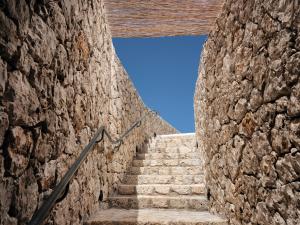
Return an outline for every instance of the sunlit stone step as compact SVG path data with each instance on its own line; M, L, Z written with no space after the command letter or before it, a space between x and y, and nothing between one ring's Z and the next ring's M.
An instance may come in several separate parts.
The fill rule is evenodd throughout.
M132 166L136 167L149 166L201 166L202 164L201 160L198 158L194 158L196 159L161 159L143 160L133 160Z
M146 167L131 167L129 171L130 174L139 175L139 174L146 175L192 175L199 175L203 174L202 166L149 166Z
M119 196L109 197L109 202L111 207L120 208L135 209L140 208L158 208L189 209L193 209L201 211L207 210L207 200L205 196L198 195L194 196L176 196L154 195L156 196L150 195L117 195Z
M178 184L176 185L183 184L187 185L190 184L199 184L203 183L204 180L203 175L126 175L123 183L128 184Z
M212 214L206 211L202 212L184 210L172 209L132 209L128 210L124 209L117 209L113 209L103 210L99 211L85 222L85 225L228 225L226 220L218 216Z
M145 160L154 159L200 159L200 153L193 152L195 153L184 153L186 154L180 153L145 153L137 154L136 159L147 159Z
M183 185L165 184L150 184L138 185L122 184L120 185L119 186L119 194L122 195L137 195L135 194L142 195L168 195L172 196L179 195L197 195L204 194L205 190L205 186L202 184Z
M162 147L148 148L148 150L143 150L139 153L162 153L175 154L180 153L178 154L194 153L198 153L199 151L195 148L190 147L186 146L177 146L173 147Z
M194 133L193 133L186 135L187 134L182 134L168 135L158 136L150 143L149 148L166 148L173 147L184 146L192 148L194 147L196 142Z

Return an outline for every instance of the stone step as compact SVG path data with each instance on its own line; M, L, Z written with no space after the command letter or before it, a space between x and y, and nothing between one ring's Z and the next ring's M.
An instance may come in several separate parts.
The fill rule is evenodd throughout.
M159 147L164 148L169 147L186 146L191 148L195 147L196 143L196 141L195 137L190 137L192 138L179 138L163 139L157 138L152 141L149 145L150 148L154 148Z
M192 184L202 184L204 180L204 179L203 175L126 175L123 183L126 184L176 184L178 185L183 184L187 185Z
M149 195L118 195L113 197L109 197L109 201L110 207L121 208L131 209L152 208L157 208L180 209L192 209L200 211L207 210L207 205L208 203L206 198L204 195L186 196L171 196L157 195L153 196Z
M185 143L175 142L170 143L166 142L158 142L148 145L149 150L150 149L161 148L174 148L183 147L194 148L196 146L195 142L190 141Z
M212 214L208 212L202 212L182 210L162 209L133 209L129 210L123 209L108 209L99 211L91 217L83 224L88 225L151 225L213 225L228 225L227 221L218 216Z
M129 171L130 174L139 175L139 174L146 175L192 175L199 175L203 174L202 166L184 166L186 167L180 166L165 166L167 167L161 166L151 166L149 167L131 167Z
M194 142L196 138L194 133L190 133L192 134L187 134L181 135L183 134L167 135L160 135L153 139L152 138L151 144L159 144L163 143L170 144L175 143L180 144L184 144Z
M161 159L143 160L136 160L138 159L133 160L132 166L136 167L149 166L200 166L202 165L202 161L198 158L194 158L196 159Z
M201 156L200 153L199 153L193 152L195 153L187 153L183 154L175 153L141 153L137 154L136 159L147 159L145 160L154 159L200 159Z
M157 137L155 138L162 140L166 140L170 139L168 140L181 139L186 139L195 138L195 133L177 133L175 134L167 134L157 135Z
M152 184L136 185L123 184L119 185L119 194L122 195L167 195L171 196L182 195L198 195L202 194L203 195L205 191L205 187L203 184L183 185L157 184L154 185Z
M175 147L152 147L154 148L148 147L150 148L142 150L138 153L162 153L175 154L179 153L180 154L193 153L197 153L200 151L195 148L184 146L179 146Z

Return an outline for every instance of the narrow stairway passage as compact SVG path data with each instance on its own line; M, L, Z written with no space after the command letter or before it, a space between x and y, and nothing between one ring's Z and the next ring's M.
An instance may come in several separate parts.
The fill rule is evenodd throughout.
M130 169L119 187L117 195L109 197L109 202L111 209L100 211L86 221L86 225L123 224L170 224L225 225L227 221L216 215L209 213L207 209L207 200L205 194L204 180L202 167L201 156L195 146L195 134L177 134L175 135L161 135L156 137L149 143L148 148L139 152L134 160Z

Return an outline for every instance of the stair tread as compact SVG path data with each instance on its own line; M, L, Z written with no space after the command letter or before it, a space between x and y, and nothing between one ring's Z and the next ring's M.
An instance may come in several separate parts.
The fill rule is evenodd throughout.
M184 167L198 168L201 166L197 165L186 165L188 166L182 165L161 165L163 166L159 165L151 166L147 165L141 166L134 166L133 164L132 168L139 167L137 168L150 167L152 168L153 167L163 168L164 167L170 168L169 167L179 168Z
M135 166L200 166L202 165L202 161L199 159L134 159L132 165Z
M119 187L118 193L121 195L129 195L133 194L146 195L162 195L160 194L172 196L185 195L197 195L204 194L205 192L205 188L204 184L188 184L190 185L184 184L140 184L136 185L132 184L120 184Z
M152 153L139 153L136 155L137 157L136 159L171 159L194 159L194 157L200 157L200 153L195 152L193 153L158 153L154 152Z
M191 138L195 137L195 133L193 132L189 133L179 133L169 134L165 134L157 135L157 139L167 139L182 138L189 138L193 137Z
M110 207L121 208L135 209L142 208L158 208L179 209L186 209L202 211L207 210L208 202L204 195L185 195L187 196L181 195L176 196L162 195L119 195L108 198Z
M199 153L199 151L195 148L191 146L183 146L179 144L180 145L174 146L158 146L160 145L153 146L149 146L148 149L145 149L139 152L140 153L166 153L168 154L173 153L177 154L176 153L184 154L189 153Z
M172 175L163 175L149 174L146 175L142 174L136 174L138 175L134 174L127 174L127 176L147 176L151 177L166 176L178 176L176 177L181 176L201 176L203 175L198 175L186 174Z
M147 161L145 162L150 161L194 161L201 162L201 160L200 159L190 158L175 158L171 159L165 158L161 158L157 159L134 159L134 161Z
M163 165L165 166L133 166L130 168L175 168L173 169L177 168L176 169L184 167L185 168L193 168L200 169L199 166L200 165L195 165L185 166L181 165L173 166L169 166Z
M125 184L121 183L120 186L136 186L134 187L139 186L162 186L166 187L168 186L175 187L173 186L178 187L187 187L185 186L192 187L196 187L201 186L201 187L205 185L203 184Z
M227 225L226 220L216 215L214 215L206 211L200 212L196 211L173 209L129 209L131 210L113 208L99 211L91 217L89 219L86 223L88 225L107 224L105 225L128 224L149 225L166 224L170 224L182 225L186 224L209 225Z
M139 174L141 175L126 175L125 180L124 178L123 183L128 184L202 184L204 181L204 176L202 175L149 175L151 174L147 175Z
M204 195L180 195L176 196L160 195L115 195L117 196L113 196L109 197L109 199L124 198L122 199L130 198L139 199L143 198L158 199L192 199L203 200L207 200L206 196Z
M159 178L168 177L203 177L203 175L202 174L196 175L188 175L190 174L186 175L179 174L169 175L165 175L149 174L128 174L125 176L130 177L138 177L136 178L145 177L153 178L155 177Z
M192 167L201 169L202 165L145 165L139 166L133 165L132 168L138 168L149 167L153 168L151 167L157 167L162 168L167 167L167 168L171 167L175 167L179 168L183 167L187 168L185 167Z
M127 174L130 175L185 175L183 174L190 175L203 175L204 172L203 171L202 167L198 166L145 166L137 167L139 166L134 166L132 167L131 167Z

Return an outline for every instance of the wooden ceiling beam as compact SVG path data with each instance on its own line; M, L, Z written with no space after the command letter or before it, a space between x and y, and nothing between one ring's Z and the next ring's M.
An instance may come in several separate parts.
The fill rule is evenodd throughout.
M208 34L215 22L215 20L221 10L223 4L223 0L105 0L105 6L107 11L108 19L112 34L113 37L153 37L168 36L191 35L197 35Z

